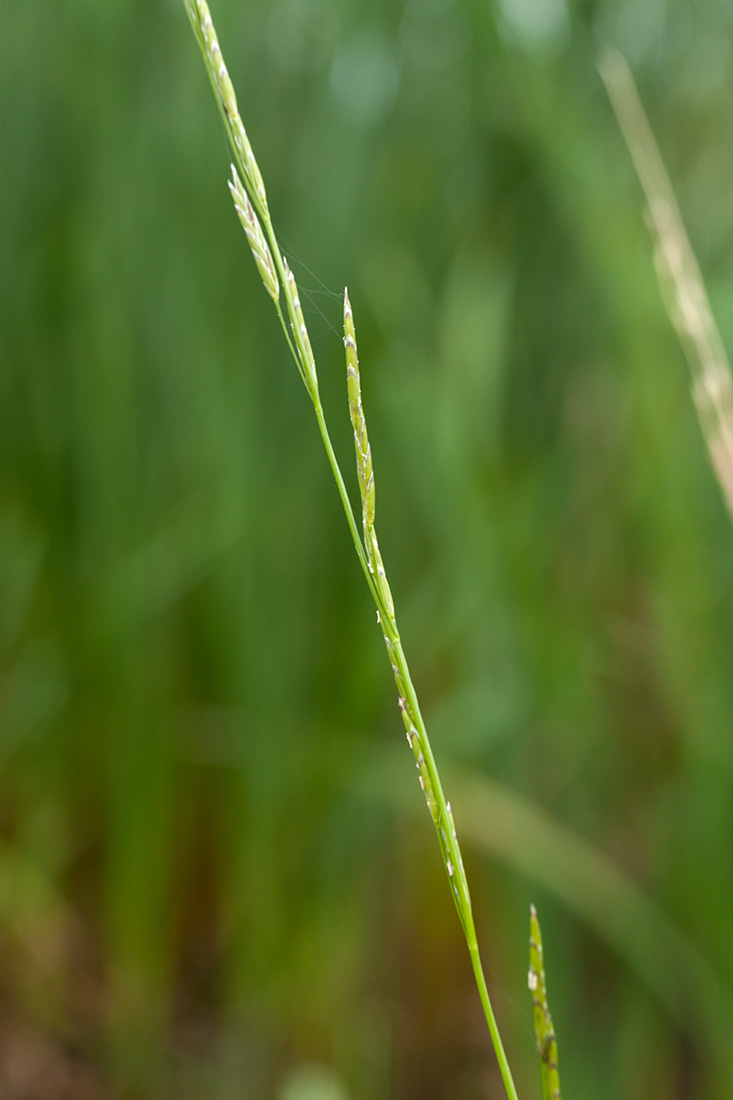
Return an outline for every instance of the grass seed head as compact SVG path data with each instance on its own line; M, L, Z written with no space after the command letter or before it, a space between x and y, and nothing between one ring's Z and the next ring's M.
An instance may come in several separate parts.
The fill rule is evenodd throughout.
M378 544L375 527L375 483L371 453L361 395L359 368L353 315L347 289L344 293L344 342L347 366L347 385L350 415L354 435L363 522L365 548L370 571L375 580L385 612L394 626L395 620L393 599L384 568ZM400 684L397 689L402 694Z
M348 292L345 288L344 297L344 342L347 366L347 385L351 423L354 431L358 473L366 538L369 543L369 530L373 529L375 520L375 486L371 454L361 396L359 367L353 315Z
M189 14L198 30L199 39L206 58L208 68L219 96L230 138L238 154L248 190L261 203L263 211L267 211L267 199L263 180L238 110L235 91L224 61L216 32L206 0L186 0Z
M313 387L314 392L318 387L315 361L305 323L297 286L292 271L284 258L283 263L287 282L288 298L291 314L291 323L303 371L308 385Z

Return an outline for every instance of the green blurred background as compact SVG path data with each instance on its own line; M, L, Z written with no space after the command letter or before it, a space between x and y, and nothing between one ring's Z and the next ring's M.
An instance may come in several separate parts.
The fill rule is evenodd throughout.
M224 135L182 0L69 0L5 4L0 43L0 1096L5 1100L175 1097L184 1100L470 1100L502 1095L461 935L404 735L379 633L304 391L230 205ZM408 655L463 841L490 986L522 1100L540 1095L526 975L529 901L539 906L566 1100L732 1098L733 996L733 532L690 403L687 367L660 301L639 190L595 65L601 46L618 45L631 63L673 179L727 346L733 349L733 8L724 0L214 0L213 12L283 245L301 287L328 415L346 473L353 472L340 327L344 282L354 306L378 489L378 526Z

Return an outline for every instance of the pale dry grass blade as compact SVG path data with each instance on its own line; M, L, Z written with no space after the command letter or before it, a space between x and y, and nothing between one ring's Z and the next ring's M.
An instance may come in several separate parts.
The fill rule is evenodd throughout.
M720 334L715 322L698 264L684 227L674 192L628 65L619 51L607 51L600 60L599 69L631 155L648 204L648 219L655 245L656 264L666 308L679 336L689 363L692 377L692 394L713 467L722 489L730 513L733 518L733 378Z

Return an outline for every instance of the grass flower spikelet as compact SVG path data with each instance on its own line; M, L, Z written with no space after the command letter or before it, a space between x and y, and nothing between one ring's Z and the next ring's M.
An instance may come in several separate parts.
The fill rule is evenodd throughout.
M236 155L248 191L261 213L267 211L267 199L263 180L256 160L239 113L235 91L225 63L211 15L206 0L185 0L187 11L201 49L207 62L207 70L216 93L230 142Z
M266 289L275 302L279 299L280 287L273 259L259 220L239 177L234 165L231 165L232 179L228 184L237 214L244 230L256 263Z
M350 415L355 437L357 464L365 528L374 526L375 514L375 491L373 470L365 420L362 407L358 359L352 310L347 289L344 293L344 345L346 350L347 368L347 383Z
M556 1037L549 1009L543 958L543 948L540 928L535 908L533 904L530 908L530 965L528 979L528 986L532 995L533 1011L533 1019L538 1050L541 1058L541 1073L543 1100L561 1100L558 1066L558 1057Z
M353 315L347 289L344 295L344 341L347 365L347 386L350 416L354 434L362 512L365 548L370 570L376 581L382 601L381 613L394 625L395 619L393 599L384 568L377 540L375 526L375 485L371 454L362 402L357 349Z
M318 385L315 360L303 314L297 286L292 272L286 260L283 259L284 268L288 293L287 298L292 327L301 362L302 370L307 386L312 389L312 393L317 393Z

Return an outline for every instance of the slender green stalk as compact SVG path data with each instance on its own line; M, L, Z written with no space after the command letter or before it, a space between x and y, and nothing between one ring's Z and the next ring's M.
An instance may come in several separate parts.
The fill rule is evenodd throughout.
M543 958L543 948L540 928L535 908L533 904L530 908L530 964L528 982L529 988L532 995L534 1024L538 1050L541 1058L541 1076L543 1100L561 1100L558 1066L558 1055L556 1037L549 1009Z
M234 158L230 188L235 206L268 294L272 297L289 346L315 411L318 426L343 506L355 548L377 610L398 693L399 708L437 836L452 895L465 936L484 1013L509 1100L518 1099L493 1012L481 964L467 881L450 804L445 798L398 631L392 597L377 540L375 525L375 488L371 453L362 403L354 322L347 291L344 297L344 342L346 354L349 409L354 431L362 513L362 532L360 533L328 431L320 398L316 366L293 274L282 255L272 225L264 183L239 114L236 98L221 52L206 0L184 0L217 99Z

